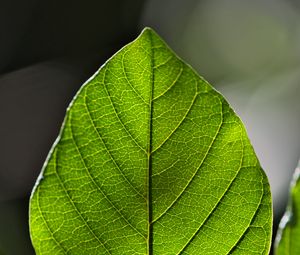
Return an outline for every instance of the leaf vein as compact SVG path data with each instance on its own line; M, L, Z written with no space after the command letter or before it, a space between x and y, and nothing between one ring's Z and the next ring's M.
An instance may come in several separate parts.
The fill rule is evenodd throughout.
M112 154L107 147L106 143L105 143L103 138L99 131L98 130L95 124L94 120L91 115L91 112L86 101L86 92L85 90L84 98L85 102L85 106L91 123L99 138L102 142L104 146L105 150L109 156L112 160L114 164L120 173L121 175L124 179L137 194L145 200L147 199L133 186L133 185L128 179L125 175L116 161Z
M192 100L191 104L187 110L185 114L178 124L170 134L166 137L164 141L159 145L151 152L152 154L159 150L169 139L183 123L195 103L196 99L197 99L198 95L203 94L208 92L197 92L197 89L196 92ZM196 81L196 89L198 83Z
M183 64L184 63L180 62L181 63L181 67L177 75L174 80L171 84L172 85L167 86L169 87L159 95L154 98L153 97L153 101L154 101L158 99L164 95L173 88L173 87L177 82L181 76L183 72Z
M85 225L89 231L95 238L100 245L110 254L112 254L111 253L107 247L105 245L98 237L89 225L87 221L82 215L74 202L71 198L67 189L64 184L64 183L61 178L57 170L57 160L55 156L55 167L54 167L56 175L57 178L69 200L71 204L82 221Z
M260 200L256 209L255 213L251 219L250 224L249 223L246 229L245 227L245 229L241 236L240 237L231 248L227 254L226 255L230 254L237 246L238 244L242 239L245 235L248 230L251 226L251 224L255 218L259 210L259 208L262 204L263 195L263 191L260 198ZM265 248L266 246L266 241L264 247Z
M83 156L81 152L78 147L76 140L74 137L72 129L72 125L69 126L71 127L70 129L74 144L84 166L87 174L89 178L97 189L104 197L110 204L118 213L130 227L134 230L140 235L144 238L145 238L145 236L129 222L129 221L121 212L113 203L102 190L98 184L94 179L88 168Z
M146 154L147 154L147 152L138 142L133 136L127 128L121 119L119 115L116 110L115 106L111 98L111 96L107 88L105 80L106 74L106 68L104 74L104 79L102 83L103 85L110 102L116 116L122 126L126 132L135 144Z
M242 156L240 161L240 165L239 168L234 176L227 187L222 195L219 199L218 201L207 216L202 223L188 241L178 254L182 254L182 253L188 246L199 232L200 230L208 220L213 214L222 200L226 195L234 183L242 168L243 158L243 153L242 151ZM242 150L244 150L243 146L243 142L241 138L242 146ZM222 125L223 127L224 121L223 119L221 127ZM219 132L218 133L219 135Z
M48 231L51 235L54 241L57 245L62 250L64 254L68 254L68 253L58 240L56 238L54 235L54 233L51 229L48 223L48 222L44 216L43 212L40 207L40 203L39 188L36 192L37 196L37 206L40 214L45 224Z
M169 61L170 63L170 60L174 57L172 56L169 57L163 62L153 67L153 69L158 69L160 67L166 65Z
M124 52L122 56L122 60L121 61L122 65L122 69L123 73L128 85L130 86L133 91L142 102L148 106L149 106L149 102L148 104L139 92L138 94L138 92L134 87L130 81L127 74L124 63L124 59L125 55L127 52Z
M214 137L213 138L202 160L197 168L195 172L188 182L187 184L177 197L163 213L156 218L153 222L153 223L159 220L162 216L166 214L168 210L172 209L171 208L178 200L183 194L188 187L192 182L197 174L199 170L207 158L211 149L217 138L223 125L223 112L221 112L222 118L222 119ZM222 105L222 102L221 103Z

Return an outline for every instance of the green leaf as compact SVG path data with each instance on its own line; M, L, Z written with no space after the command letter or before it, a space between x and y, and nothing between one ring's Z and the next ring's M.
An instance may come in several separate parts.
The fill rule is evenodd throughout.
M280 223L275 242L275 255L296 255L300 254L300 225L299 221L300 217L300 160L299 164L295 171L291 182L290 197L289 202L284 215Z
M242 123L222 96L192 69L174 54L153 30L146 28L137 39L123 48L103 65L100 69L80 90L69 107L61 132L49 155L33 193L30 206L30 230L33 243L37 254L161 254L268 254L270 246L272 213L271 208L271 198L268 181L258 162Z

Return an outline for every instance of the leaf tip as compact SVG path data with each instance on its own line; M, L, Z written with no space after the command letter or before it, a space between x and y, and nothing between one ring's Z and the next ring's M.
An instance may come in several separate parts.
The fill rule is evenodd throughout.
M144 36L149 37L156 36L156 37L158 36L156 32L150 27L144 27L144 28L140 34L139 37L143 37Z
M145 26L141 33L142 34L147 33L151 33L155 31L150 27L146 26L146 28Z

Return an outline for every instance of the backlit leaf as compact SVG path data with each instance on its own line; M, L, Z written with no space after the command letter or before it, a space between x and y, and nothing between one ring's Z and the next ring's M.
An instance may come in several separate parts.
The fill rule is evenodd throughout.
M188 254L268 254L271 234L271 199L268 181L257 160L242 123L222 96L192 69L174 54L153 30L146 28L137 39L123 48L104 64L100 69L80 90L69 107L59 137L51 151L32 195L30 207L30 228L32 240L37 254L155 254L159 255Z
M291 184L290 198L285 214L281 220L276 238L275 247L276 245L276 250L275 255L296 255L300 254L300 225L299 221L300 217L300 161L298 166L295 170Z

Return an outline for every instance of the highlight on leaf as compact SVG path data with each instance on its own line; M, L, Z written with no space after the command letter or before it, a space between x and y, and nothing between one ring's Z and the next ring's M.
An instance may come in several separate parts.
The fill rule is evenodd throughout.
M69 107L58 138L50 152L32 195L30 205L30 231L33 244L37 254L162 254L269 254L272 225L271 196L267 178L260 166L241 121L222 96L216 91L188 65L174 54L161 38L151 28L145 28L137 39L123 48L113 56L82 86Z
M300 225L299 221L300 217L300 160L298 166L295 171L291 182L290 195L289 201L284 215L281 220L277 234L275 242L275 254L278 255L284 254L292 255L300 254L300 244L299 240L300 234Z

